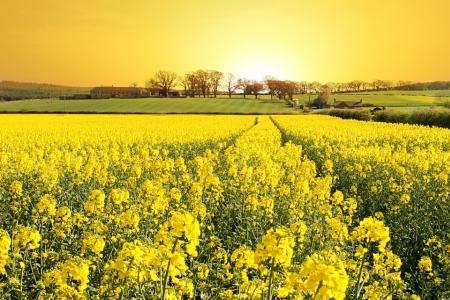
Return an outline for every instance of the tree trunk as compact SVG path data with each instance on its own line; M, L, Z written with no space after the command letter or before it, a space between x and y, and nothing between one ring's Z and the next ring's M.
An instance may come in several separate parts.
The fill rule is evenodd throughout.
M170 97L169 96L170 87L172 86L169 85L167 86L166 87L166 98Z

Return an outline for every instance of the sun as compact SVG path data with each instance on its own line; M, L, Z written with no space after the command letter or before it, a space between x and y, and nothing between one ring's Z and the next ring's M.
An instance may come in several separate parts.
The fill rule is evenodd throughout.
M239 78L245 78L251 80L263 80L265 76L270 76L281 79L285 78L285 72L286 66L280 57L275 58L273 54L267 53L262 53L256 54L252 53L237 60L237 64L234 65L235 73Z
M262 80L266 76L272 76L278 78L283 78L283 73L280 67L276 65L276 63L267 59L254 59L244 64L243 64L238 73L243 77L252 80Z

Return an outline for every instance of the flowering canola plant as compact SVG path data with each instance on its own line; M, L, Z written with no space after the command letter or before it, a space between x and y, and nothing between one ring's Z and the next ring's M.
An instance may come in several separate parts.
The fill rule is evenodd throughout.
M444 299L450 297L450 208L450 130L446 129L399 124L377 123L340 119L327 116L311 116L297 117L288 116L274 117L274 121L287 140L301 144L306 155L315 162L321 174L332 175L334 183L346 196L356 198L358 207L355 216L361 218L382 214L381 220L389 227L389 231L378 231L379 235L371 240L367 234L382 226L378 221L372 218L364 221L364 228L352 234L352 239L361 241L360 255L371 247L382 247L389 240L394 252L402 258L402 269L409 281L423 298L432 299Z
M437 230L422 233L408 227L407 219L420 213L437 223L430 208L416 203L420 195L438 203L448 196L448 163L439 163L435 155L448 159L449 146L445 131L411 126L396 130L395 125L356 124L331 118L296 116L259 117L241 116L0 115L0 278L0 298L27 299L379 299L417 299L444 295L450 254L448 236ZM386 126L387 132L373 128L373 135L347 136L370 126ZM332 127L341 121L344 133L331 129L313 130L313 124ZM425 239L416 248L402 249L412 237ZM414 141L415 134L422 134L423 141Z

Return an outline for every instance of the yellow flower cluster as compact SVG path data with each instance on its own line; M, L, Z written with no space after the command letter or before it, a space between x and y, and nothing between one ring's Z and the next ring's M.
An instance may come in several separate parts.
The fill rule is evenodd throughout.
M293 254L293 249L295 245L295 241L293 237L287 229L281 228L276 228L274 229L270 229L262 238L261 242L257 246L255 252L255 263L259 265L269 260L271 265L280 265L283 267L290 267L291 261Z
M302 299L303 295L308 295L313 297L313 299L345 299L347 286L349 280L345 268L345 264L331 251L320 253L316 253L306 259L302 265L298 273L291 272L287 273L285 285L279 289L278 294L281 297L286 297L290 295L294 295L295 299Z
M432 272L432 262L429 256L423 256L419 261L418 266L422 271L427 272Z
M7 265L9 261L9 257L8 253L10 249L11 244L11 240L7 232L1 229L0 230L0 275L2 275L6 274L5 266Z
M30 227L18 226L14 231L14 237L13 241L14 251L17 253L22 250L34 250L40 247L41 236L38 230Z
M450 244L448 221L450 217L450 130L446 129L398 124L377 123L340 119L328 116L287 116L277 116L273 119L287 140L301 144L306 155L315 162L321 173L332 175L335 183L347 197L354 197L357 202L356 216L361 220L380 213L384 216L377 221L373 219L366 219L364 227L352 235L353 239L379 245L382 249L390 233L390 243L395 251L408 265L402 268L410 273L408 277L412 286L416 286L424 298L445 298L450 296L450 280L444 280L450 273L450 265L446 260L445 248L426 243L431 239L439 240L445 245ZM441 262L434 269L435 273L425 278L417 266L422 257L432 255L434 260ZM372 292L374 300L379 295L386 297L382 292ZM358 254L362 255L367 248L362 244ZM382 229L381 220L384 220L389 231Z
M89 282L89 267L91 263L88 261L75 257L56 266L56 269L46 272L43 276L43 284L47 287L56 286L55 295L57 299L80 299L84 298L86 288Z
M384 252L386 245L390 239L389 228L385 227L383 222L372 217L368 217L361 221L358 227L354 229L351 235L352 239L356 241L360 242L367 247L372 243L376 243L380 252Z
M448 215L450 134L440 129L346 121L320 116L214 116L0 115L0 299L194 299L419 299L410 291L418 286L423 299L435 295L446 298L450 251L448 225L441 218ZM429 221L421 229L419 216Z

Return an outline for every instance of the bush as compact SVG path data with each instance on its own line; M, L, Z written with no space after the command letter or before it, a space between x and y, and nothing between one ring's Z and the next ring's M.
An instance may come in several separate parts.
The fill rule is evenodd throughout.
M415 111L411 114L409 119L409 123L413 124L417 124L433 126L438 126L448 128L450 128L450 111L443 111L439 110L427 109L428 110Z
M407 121L409 117L409 113L397 111L388 111L384 110L386 111L379 111L374 114L373 119L375 121L381 122L396 123L407 123Z
M371 120L371 116L369 111L367 110L356 110L348 109L340 110L335 109L333 110L328 110L320 112L320 114L326 114L332 116L338 117L344 119L349 119L362 120L366 121Z
M327 105L328 104L326 99L319 97L315 99L312 102L312 107L315 107L320 109L326 107Z
M446 128L450 128L450 111L428 109L426 110L416 110L411 113L394 111L380 111L374 114L373 119L374 121L394 123L405 123L421 125L432 126L437 126Z

